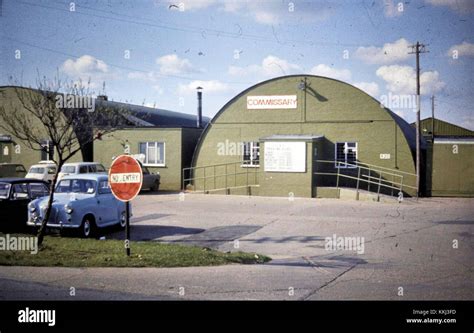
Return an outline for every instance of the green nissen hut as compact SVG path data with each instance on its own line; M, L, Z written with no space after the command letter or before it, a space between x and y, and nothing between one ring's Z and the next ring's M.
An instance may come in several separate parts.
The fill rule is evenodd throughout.
M401 191L406 195L415 194L415 131L408 123L361 90L349 84L329 78L307 75L293 75L275 78L255 85L233 98L218 112L205 129L197 145L193 160L193 168L185 170L184 175L188 189L207 192L285 196L316 197L337 196L338 187L350 187L383 193L397 194Z
M159 172L161 176L160 190L181 190L182 169L190 166L193 154L197 141L209 119L198 114L198 118L193 115L129 104L109 101L106 96L98 96L94 101L95 109L105 108L115 110L120 113L126 118L125 125L116 131L107 135L102 136L93 142L81 145L81 151L67 162L92 161L102 163L107 169L115 157L121 154L141 154L144 158L144 164L151 173ZM44 132L43 149L39 151L33 149L10 133L3 133L0 129L0 163L14 163L23 164L26 169L42 160L53 160L56 153L50 144L47 133L38 121L38 130ZM0 106L11 112L25 112L24 107L19 98L21 94L26 92L28 96L45 96L45 92L23 87L6 86L0 88ZM92 128L90 136L95 132Z
M426 118L420 122L420 129L428 144L426 158L426 194L433 196L449 196L474 197L474 131L434 118Z

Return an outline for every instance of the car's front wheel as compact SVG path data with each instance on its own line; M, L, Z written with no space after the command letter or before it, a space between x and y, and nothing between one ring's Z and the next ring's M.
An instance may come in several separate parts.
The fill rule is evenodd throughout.
M120 218L120 222L119 225L121 229L125 229L126 225L126 213L124 212L123 211Z
M83 238L89 238L93 236L94 232L95 225L93 220L90 216L86 216L83 220L81 225L78 231L79 231L79 236Z
M153 185L150 189L151 191L155 192L159 190L159 185L160 185L159 181L155 181Z

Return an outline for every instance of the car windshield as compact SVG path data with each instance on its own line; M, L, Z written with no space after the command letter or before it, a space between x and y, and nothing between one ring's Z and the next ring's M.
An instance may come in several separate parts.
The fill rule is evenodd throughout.
M61 172L64 173L75 173L75 168L77 167L73 166L64 166L61 168Z
M91 194L95 193L96 185L97 182L95 180L83 179L68 179L60 181L56 188L56 193L80 193Z
M31 167L29 171L29 173L42 174L44 173L45 169L42 167Z
M97 165L96 166L96 172L106 172L106 171L103 165L99 164Z
M9 194L9 192L11 185L7 183L0 183L0 199L7 199Z

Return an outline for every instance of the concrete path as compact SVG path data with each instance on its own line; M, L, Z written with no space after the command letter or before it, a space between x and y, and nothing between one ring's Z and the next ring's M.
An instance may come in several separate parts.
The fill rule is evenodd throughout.
M182 201L178 194L168 195L141 195L133 204L132 239L152 241L175 242L216 248L222 251L240 251L257 252L271 256L274 260L264 265L233 265L214 267L180 268L70 268L0 267L0 299L383 299L434 299L438 300L463 299L474 299L473 271L474 199L433 198L418 200L406 200L401 204L349 201L325 199L298 199L227 196L186 195ZM326 237L363 237L363 249L326 249ZM118 239L123 238L123 233L115 232L105 237ZM75 296L70 296L71 287L75 287Z

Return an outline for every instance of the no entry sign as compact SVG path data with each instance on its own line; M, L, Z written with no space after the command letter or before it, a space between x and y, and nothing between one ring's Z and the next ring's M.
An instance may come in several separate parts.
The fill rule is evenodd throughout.
M114 196L119 200L125 202L126 235L125 246L127 256L130 256L130 206L129 201L133 200L138 194L142 186L143 177L141 165L139 163L135 158L127 155L121 155L113 161L109 171L109 185Z
M133 200L138 194L142 186L143 177L142 176L142 169L138 161L133 157L126 155L121 155L113 161L109 171L109 182L113 195L119 200L125 202Z

